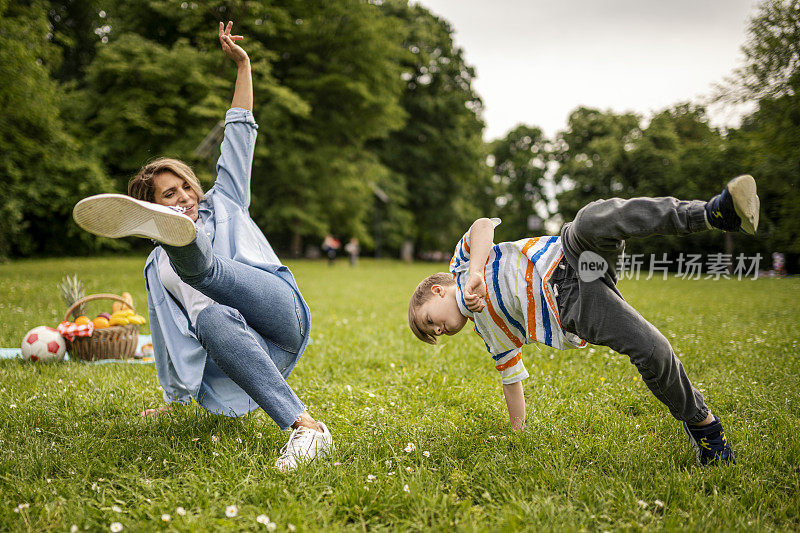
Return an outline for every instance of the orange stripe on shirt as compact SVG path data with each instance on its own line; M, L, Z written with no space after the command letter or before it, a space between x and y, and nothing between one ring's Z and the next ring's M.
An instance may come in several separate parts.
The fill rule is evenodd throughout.
M536 328L536 308L532 285L532 276L534 267L534 263L527 257L527 252L540 238L529 239L522 250L522 254L526 256L527 262L525 277L527 304L527 325L529 338L537 341Z
M466 234L463 238L463 243L464 249L465 249L467 254L470 254L470 247L466 240Z
M508 361L495 367L498 371L503 371L513 366L521 360L521 354L518 353L518 354Z
M497 313L492 305L491 300L488 294L485 299L486 305L486 309L495 323L512 342L518 348L522 346L522 342L514 335L511 332L508 327L503 321Z

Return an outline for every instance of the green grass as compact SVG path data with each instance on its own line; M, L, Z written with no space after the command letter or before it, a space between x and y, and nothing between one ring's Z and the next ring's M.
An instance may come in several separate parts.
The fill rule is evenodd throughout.
M319 461L293 475L281 475L271 466L286 438L262 412L238 420L209 415L196 405L145 421L134 414L162 403L154 365L91 365L75 362L47 366L0 360L0 530L66 531L74 523L82 530L105 530L118 521L126 530L253 530L263 512L284 532L291 522L299 530L515 530L635 530L655 528L708 531L800 529L800 361L798 357L800 280L712 281L667 280L622 281L621 289L629 301L669 337L693 381L724 422L739 465L705 470L693 466L694 457L679 425L651 395L627 358L601 347L563 352L527 346L524 359L532 377L524 383L529 413L526 431L511 432L497 374L477 337L466 331L434 348L416 341L406 326L407 299L416 283L437 265L365 261L354 271L341 261L333 269L315 261L290 264L311 307L313 340L289 381L314 415L332 429L338 448L332 460ZM31 326L59 323L65 310L55 288L62 274L76 272L86 281L88 292L131 292L144 312L143 258L21 261L0 266L0 346L15 346ZM237 517L225 517L226 505L238 505ZM402 451L409 441L417 444L415 453Z

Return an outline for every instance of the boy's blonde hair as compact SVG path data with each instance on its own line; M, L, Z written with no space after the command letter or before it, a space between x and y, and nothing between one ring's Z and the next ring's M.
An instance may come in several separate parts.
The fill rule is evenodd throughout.
M409 304L408 315L409 327L418 339L429 344L437 344L437 337L421 331L417 322L417 318L416 313L419 308L433 297L431 289L434 285L451 286L455 284L455 282L452 274L445 272L439 272L425 278L416 288L412 296Z
M128 187L128 195L137 199L155 203L155 191L154 178L158 175L164 172L169 172L186 181L194 192L198 195L198 200L205 198L199 181L190 167L178 159L166 158L159 158L145 165L139 171L129 182Z

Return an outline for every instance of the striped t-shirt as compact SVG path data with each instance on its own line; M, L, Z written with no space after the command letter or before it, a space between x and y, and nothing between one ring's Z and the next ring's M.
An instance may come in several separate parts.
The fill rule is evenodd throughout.
M586 346L586 342L562 329L552 288L547 282L563 256L560 236L546 236L524 239L492 245L484 270L484 277L487 291L486 306L481 313L473 313L467 309L462 293L467 282L470 257L470 228L456 246L450 268L458 287L457 300L460 311L474 322L474 330L482 339L495 362L495 368L501 373L503 384L510 384L527 378L528 374L521 357L521 347L525 344L539 342L558 349L567 349ZM492 219L496 227L500 223L500 219Z

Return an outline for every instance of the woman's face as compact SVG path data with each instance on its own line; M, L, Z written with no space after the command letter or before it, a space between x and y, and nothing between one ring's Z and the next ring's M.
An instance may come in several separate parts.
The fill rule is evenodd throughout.
M197 203L199 199L195 192L186 181L170 172L163 172L155 176L153 181L155 190L155 203L167 206L177 206L185 209L185 214L190 217L193 221L197 221L199 215Z

